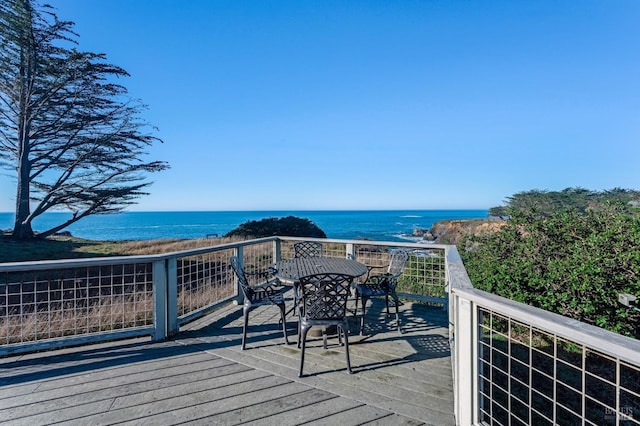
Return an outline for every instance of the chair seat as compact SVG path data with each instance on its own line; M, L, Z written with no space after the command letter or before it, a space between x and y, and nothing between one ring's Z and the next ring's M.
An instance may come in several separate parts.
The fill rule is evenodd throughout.
M357 292L365 297L379 296L383 296L389 294L390 290L389 286L385 282L380 284L360 284L356 286Z
M250 299L250 303L254 305L269 304L277 304L284 303L284 296L283 294L286 289L275 291L256 291L252 294Z
M264 303L265 304L278 304L284 302L284 297L282 293L274 293L260 292L256 292L251 299L251 303L256 305Z

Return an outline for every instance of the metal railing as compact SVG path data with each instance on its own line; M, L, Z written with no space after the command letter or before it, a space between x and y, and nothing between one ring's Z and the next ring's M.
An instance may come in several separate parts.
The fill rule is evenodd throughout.
M293 256L293 243L302 239L283 237L271 237L158 255L115 257L75 260L10 263L0 264L0 356L131 337L148 336L155 340L164 339L179 332L180 326L206 314L220 305L241 298L236 279L228 263L230 256L242 256L246 270L264 270L280 259ZM386 265L392 250L402 247L414 250L399 286L406 297L426 297L431 301L444 303L446 280L444 262L445 246L342 240L318 239L325 246L325 255L335 257L351 257L370 265Z
M640 425L640 342L596 327L478 290L473 288L456 249L452 247L448 252L447 264L450 280L450 333L454 379L455 414L459 424L524 425Z

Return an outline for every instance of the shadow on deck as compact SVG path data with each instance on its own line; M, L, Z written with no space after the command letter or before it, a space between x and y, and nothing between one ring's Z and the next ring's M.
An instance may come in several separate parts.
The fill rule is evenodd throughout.
M355 318L350 323L350 351L353 376L346 373L343 347L337 345L337 339L329 339L328 350L323 350L321 338L308 338L304 378L297 378L300 354L296 344L296 323L290 316L288 323L291 345L285 345L278 323L279 311L273 307L263 307L251 312L246 351L240 350L242 326L241 306L229 305L185 326L180 334L170 341L155 343L140 339L0 359L0 422L34 425L60 422L72 424L112 424L122 422L141 424L268 424L287 425L302 424L353 425L360 424L453 425L453 391L447 315L439 308L405 302L400 308L404 334L395 332L393 316L387 321L382 311L383 301L376 300L368 312L368 325L365 336L358 336L359 325Z

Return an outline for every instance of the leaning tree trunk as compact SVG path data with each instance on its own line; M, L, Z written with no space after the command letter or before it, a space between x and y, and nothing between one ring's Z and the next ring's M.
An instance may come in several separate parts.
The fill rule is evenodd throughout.
M26 239L33 238L35 235L32 228L30 218L30 197L29 178L30 170L28 166L28 159L23 153L19 167L16 200L16 211L14 226L12 234L15 239Z
M15 220L12 236L17 239L29 239L35 236L31 225L30 212L30 177L31 172L30 155L31 153L29 135L31 125L30 116L31 112L29 106L30 81L34 72L32 69L35 61L32 56L23 52L22 57L22 65L20 71L20 88L19 111L18 134L18 159L16 205Z

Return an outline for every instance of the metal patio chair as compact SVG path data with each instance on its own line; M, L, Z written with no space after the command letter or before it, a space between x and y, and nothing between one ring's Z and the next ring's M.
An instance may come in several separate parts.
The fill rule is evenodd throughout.
M271 305L277 306L281 312L281 320L286 344L289 344L286 326L286 318L284 297L283 293L291 287L284 287L279 279L271 276L270 271L261 271L254 274L246 273L237 256L230 257L230 264L236 275L244 296L243 313L244 320L243 325L243 331L241 348L244 350L246 346L246 338L249 312L254 308L258 306ZM250 286L246 275L259 275L265 281L258 285Z
M299 282L301 297L299 312L298 345L301 349L299 377L303 377L303 372L307 333L312 326L337 326L340 344L342 335L344 339L347 369L351 375L348 341L347 302L354 277L349 275L324 273L301 277ZM327 341L326 333L323 333L324 346L326 349Z
M295 243L293 245L294 253L294 257L300 258L301 257L323 257L323 248L322 244L318 242L306 241L301 242Z
M293 244L294 254L294 258L323 257L323 248L322 244L318 242L308 241L302 241ZM293 283L294 291L294 310L295 312L300 298L300 295L298 289L299 285L298 281Z
M358 300L362 299L362 314L360 332L361 336L364 332L366 312L366 305L368 300L373 297L385 297L387 316L390 316L389 305L389 296L393 299L395 306L395 310L398 332L402 333L398 309L399 301L396 292L396 288L399 278L403 271L409 256L406 250L396 250L391 255L390 262L385 273L376 275L370 275L373 269L385 267L368 266L369 270L365 279L362 283L356 285L355 293L355 306L354 315L357 315L358 304Z

